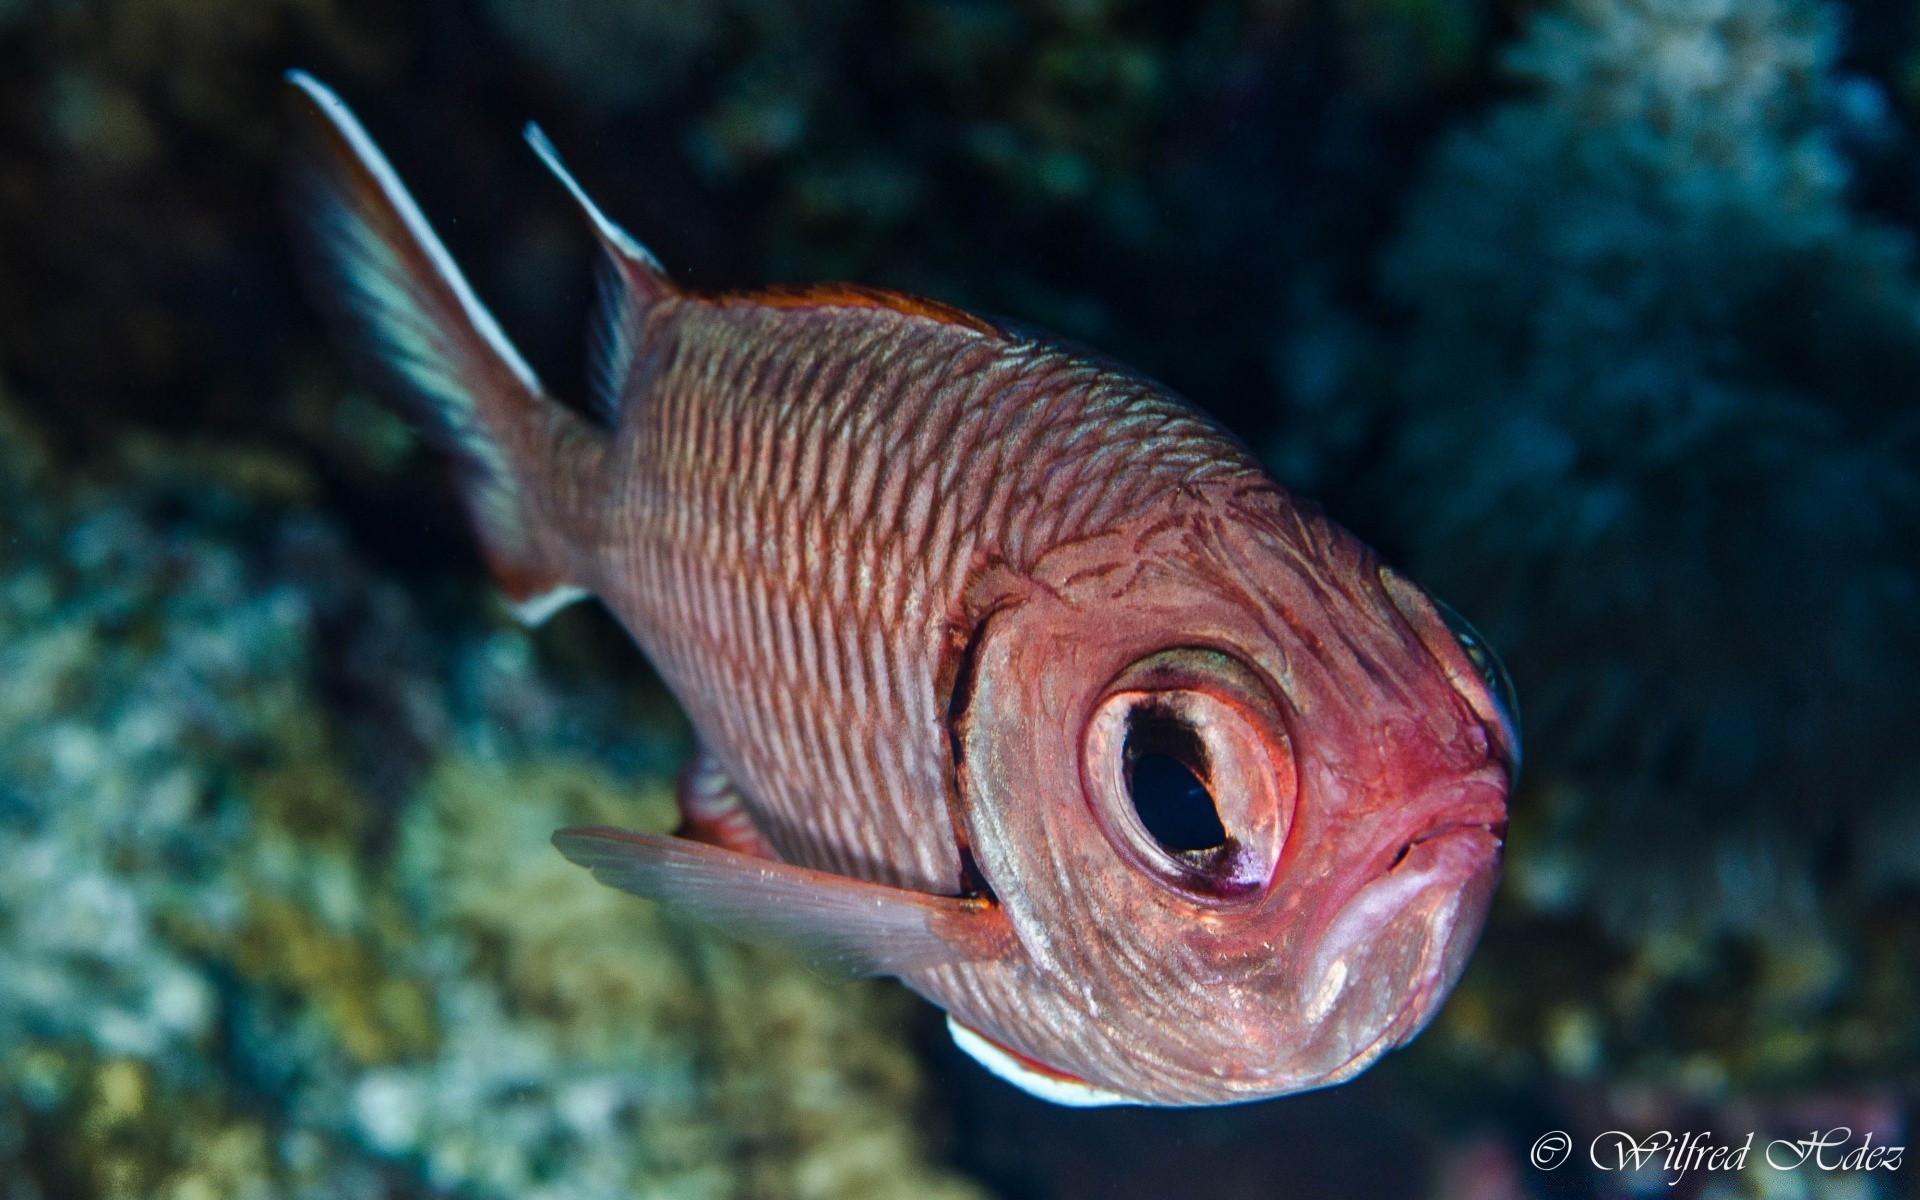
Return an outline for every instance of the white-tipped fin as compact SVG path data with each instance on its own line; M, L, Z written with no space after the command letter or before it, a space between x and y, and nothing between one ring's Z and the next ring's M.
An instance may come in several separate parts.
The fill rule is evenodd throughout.
M991 1040L973 1030L949 1015L947 1021L949 1032L956 1045L996 1077L1038 1098L1067 1107L1103 1107L1123 1105L1137 1105L1141 1102L1060 1073L1045 1073L1030 1066Z
M306 95L351 154L431 271L433 280L457 306L469 328L483 341L496 359L529 394L540 391L536 376L474 292L381 151L337 94L306 72L295 69L287 72L286 80ZM338 198L342 209L331 216L337 224L328 232L345 233L360 243L342 249L362 255L362 262L347 264L373 273L354 281L386 309L416 308L438 296L421 296L398 277L410 264L381 262L374 241L380 231L350 228L359 206L348 193ZM425 331L430 322L421 315L406 312L405 319Z
M459 462L459 487L496 580L510 601L530 615L545 616L562 601L584 594L566 577L561 537L548 528L529 490L556 467L546 459L573 415L544 395L535 375L479 300L381 152L338 96L303 71L290 71L296 135L289 163L288 190L301 259L317 297L343 343L371 379Z
M544 623L563 608L582 600L588 599L592 595L587 590L571 584L563 584L548 591L516 600L510 598L507 602L509 610L517 621L529 627L536 627Z
M656 258L620 226L608 219L565 166L552 142L537 124L530 122L524 128L524 137L536 154L567 190L585 214L599 239L613 252L622 257L643 265L656 274L663 274L664 270Z
M632 376L646 309L671 288L659 261L626 231L608 218L564 165L550 139L536 124L530 123L524 129L525 140L573 198L593 230L603 252L597 275L598 300L589 330L588 369L591 409L609 425L616 423Z

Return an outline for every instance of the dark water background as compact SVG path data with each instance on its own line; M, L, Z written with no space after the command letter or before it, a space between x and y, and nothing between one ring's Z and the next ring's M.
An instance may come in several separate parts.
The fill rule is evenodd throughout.
M1473 0L936 0L755 3L750 0L0 0L0 690L0 1196L554 1195L1153 1197L1890 1196L1914 1193L1914 1172L1658 1174L1531 1166L1527 1148L1548 1131L1710 1131L1720 1144L1844 1127L1901 1145L1920 1079L1920 287L1920 20L1886 0L1608 0L1490 5ZM602 616L575 611L528 639L502 623L436 460L349 378L294 283L275 194L282 70L314 71L357 108L502 323L557 393L578 396L591 260L586 230L517 136L537 119L599 202L685 282L705 289L834 278L894 286L1055 329L1158 376L1234 427L1274 469L1467 614L1506 656L1529 735L1505 885L1473 968L1433 1030L1357 1083L1320 1095L1211 1112L1063 1112L1009 1091L948 1046L935 1015L880 986L846 989L564 890L523 865L562 816L658 814L685 732L645 665Z

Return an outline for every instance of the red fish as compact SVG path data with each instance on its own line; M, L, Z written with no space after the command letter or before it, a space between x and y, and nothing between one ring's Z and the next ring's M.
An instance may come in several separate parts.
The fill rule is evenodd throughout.
M1492 656L1464 625L1339 527L1271 480L1242 445L1179 397L1122 368L934 302L848 284L707 296L683 290L583 193L536 128L527 137L584 214L604 254L588 404L577 411L552 399L483 308L364 130L332 92L294 73L300 132L292 182L301 240L324 306L373 375L452 453L483 551L500 586L528 621L591 594L622 622L684 705L701 745L679 791L685 824L674 837L596 828L561 831L555 845L602 880L728 930L866 973L892 974L946 1011L956 1041L1002 1077L1060 1103L1218 1104L1279 1095L1346 1080L1425 1026L1464 967L1494 886L1518 745L1510 694Z

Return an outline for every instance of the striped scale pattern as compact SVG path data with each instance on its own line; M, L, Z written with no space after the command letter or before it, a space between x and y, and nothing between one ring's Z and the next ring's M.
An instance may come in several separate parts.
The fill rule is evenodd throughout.
M573 514L579 571L611 605L682 700L709 754L742 788L764 837L788 861L863 879L951 895L964 881L947 795L954 786L937 673L969 578L992 563L1023 571L1054 546L1095 534L1175 488L1258 470L1245 450L1189 406L1147 382L1032 340L922 314L848 305L771 305L673 295L649 310L603 484L616 499Z

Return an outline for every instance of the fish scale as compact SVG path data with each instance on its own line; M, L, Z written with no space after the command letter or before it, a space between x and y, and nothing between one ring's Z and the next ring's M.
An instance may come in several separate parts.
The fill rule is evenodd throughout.
M291 179L305 261L329 314L387 392L450 453L487 562L518 615L532 623L589 594L618 615L683 705L702 746L682 782L683 837L604 829L560 830L553 844L604 882L855 972L896 975L946 1009L956 1043L1003 1078L1059 1103L1211 1104L1280 1094L1346 1079L1425 1024L1463 966L1492 891L1518 743L1509 700L1479 640L1342 530L1266 478L1240 444L1159 385L1068 348L925 300L848 284L703 297L674 286L648 252L597 209L536 129L527 138L581 208L604 252L585 403L576 411L551 399L478 300L366 134L331 92L295 72L303 139ZM1132 768L1147 753L1170 758L1196 781L1225 838L1211 848L1172 848L1155 837Z
M1059 351L908 315L850 309L754 309L674 300L653 315L646 339L670 344L658 377L636 377L618 444L630 445L620 486L637 498L617 538L642 548L630 577L595 588L603 595L633 598L615 609L710 735L715 750L754 804L769 840L789 859L890 883L952 893L962 882L947 800L945 731L938 725L935 674L965 574L935 530L966 528L972 563L1044 552L1047 544L1096 532L1099 522L1191 477L1181 441L1201 440L1210 473L1247 469L1231 442L1125 376L1071 366ZM781 648L820 637L809 615L834 631L812 656L835 667L787 688L772 667L790 657ZM805 553L789 550L766 564L782 512L827 514ZM950 463L1019 457L1031 463L1042 484L1025 497L999 471L957 476ZM859 369L822 370L820 347L887 340L891 344ZM799 710L824 712L829 754L800 752ZM1016 538L1008 520L1022 510L1059 513L1032 541ZM1105 441L1102 424L1124 411L1144 424L1124 448ZM663 603L686 588L698 598L691 605ZM665 514L705 513L692 525Z

